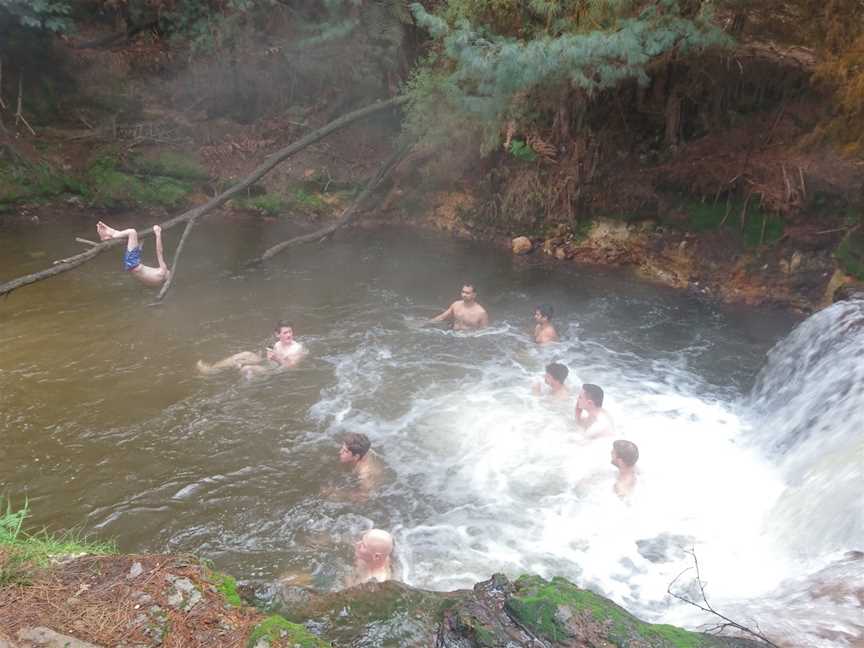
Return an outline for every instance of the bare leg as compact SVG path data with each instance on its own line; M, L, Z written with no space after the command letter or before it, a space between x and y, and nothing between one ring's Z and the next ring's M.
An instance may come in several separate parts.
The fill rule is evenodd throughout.
M235 368L242 369L247 366L260 364L263 360L261 356L253 352L246 352L238 353L213 364L208 364L199 360L196 366L200 372L207 375L218 373L223 370L229 368Z
M168 271L168 267L164 260L163 251L163 246L161 234L162 230L161 226L155 224L153 227L156 243L156 248L157 260L160 270L167 275Z
M132 228L120 231L108 226L100 220L97 224L97 233L101 241L120 238L127 238L127 250L131 251L135 249L139 246L137 231Z

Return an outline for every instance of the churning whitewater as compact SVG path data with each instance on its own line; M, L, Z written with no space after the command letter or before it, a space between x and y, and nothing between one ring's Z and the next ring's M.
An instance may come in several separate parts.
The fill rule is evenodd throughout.
M809 601L792 620L775 606L785 596L806 596L808 576L862 545L862 442L859 413L864 407L864 316L861 302L836 305L808 319L773 349L750 397L702 379L688 360L706 351L699 345L659 354L590 338L573 323L559 346L532 348L516 324L505 322L476 335L417 328L411 318L366 330L342 330L358 342L352 351L327 358L335 367L336 382L312 409L313 416L332 436L349 430L365 432L383 452L398 478L386 497L407 513L396 530L403 580L415 586L443 590L467 587L496 571L561 575L597 590L649 619L698 625L717 621L667 597L667 588L683 572L672 591L703 604L693 582L695 556L710 603L724 612L736 611L738 621L784 637L795 645L838 646L861 629L860 609L852 601ZM609 439L583 444L574 432L572 404L564 406L533 397L530 388L553 359L569 365L571 390L588 381L604 386L619 437L634 441L640 449L640 478L636 497L627 505L614 496ZM860 562L841 569L844 579L862 577ZM387 395L395 384L406 396L398 400ZM833 639L824 638L825 625L832 629Z

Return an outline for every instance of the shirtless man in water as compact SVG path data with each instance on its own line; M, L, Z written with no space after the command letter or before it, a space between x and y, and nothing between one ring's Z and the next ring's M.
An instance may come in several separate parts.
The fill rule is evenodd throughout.
M365 532L355 544L355 565L354 572L347 582L348 587L371 581L383 582L391 579L393 575L391 561L394 544L391 534L383 530L377 529L372 529Z
M453 320L453 329L458 331L484 328L489 325L488 313L476 300L476 290L472 284L466 283L463 287L461 293L462 299L452 303L447 310L430 320L430 322L436 322L448 320Z
M632 493L635 487L637 479L635 465L639 457L639 451L637 446L632 442L625 440L617 440L613 442L613 448L611 454L611 463L618 468L619 472L614 488L615 493L623 499L629 497Z
M352 471L357 477L361 490L360 495L366 496L380 484L383 476L383 466L377 455L371 451L371 444L367 436L361 433L349 433L345 437L339 452L340 463L350 466Z
M568 389L564 384L569 374L568 368L560 363L552 363L547 365L545 371L544 382L549 389L547 395L552 399L567 401L570 397L570 393ZM538 396L543 394L542 386L536 382L533 389L534 394Z
M601 437L614 435L614 425L611 417L602 407L604 396L602 388L593 384L583 384L577 399L575 411L576 425L585 431L586 439L593 439Z
M276 325L274 333L278 340L272 347L267 349L265 356L252 352L240 352L213 364L209 364L199 360L197 364L198 370L203 374L210 375L218 373L227 368L238 368L246 378L281 367L291 368L297 365L306 354L305 347L294 339L293 327L287 323L281 322Z
M139 243L138 233L135 229L117 230L108 226L100 220L96 226L98 235L101 241L126 238L128 242L124 256L124 267L135 278L148 287L160 287L171 274L163 256L163 247L161 235L161 228L158 224L153 226L156 244L156 251L158 268L148 266L141 264L141 255L142 249Z
M534 331L534 339L537 344L542 345L559 341L559 337L555 328L551 321L554 311L553 307L548 304L541 304L536 307L534 313L534 319L536 323Z

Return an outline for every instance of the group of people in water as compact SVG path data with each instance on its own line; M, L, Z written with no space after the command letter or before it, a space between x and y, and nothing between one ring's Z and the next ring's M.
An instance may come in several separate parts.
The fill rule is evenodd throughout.
M575 424L585 440L612 439L611 462L618 472L613 491L624 500L633 493L637 479L636 466L639 456L639 449L632 441L616 439L613 419L603 407L604 391L597 384L584 383L576 397ZM307 350L294 336L294 329L289 323L279 322L274 331L276 342L262 353L247 351L234 354L214 363L198 360L197 367L201 374L210 375L232 369L237 370L247 379L275 370L296 367L307 354ZM372 580L383 581L392 578L393 536L385 530L373 528L363 533L355 544L355 560L354 571L347 584L352 585ZM124 256L124 268L145 285L158 288L170 275L170 271L164 261L160 227L154 226L158 267L145 266L141 262L141 250L136 229L116 230L99 221L97 231L101 240L126 238L127 244ZM372 451L369 439L361 433L349 433L339 448L339 462L350 467L358 482L361 493L367 495L381 479L383 468L381 461ZM461 290L460 299L455 301L444 311L430 319L428 323L449 322L454 331L475 331L489 326L489 314L477 300L477 292L472 283L466 283ZM554 361L545 367L544 384L534 384L535 395L559 401L569 401L572 395L566 384L569 373L567 366ZM554 308L543 303L535 308L533 338L537 345L548 345L559 341L559 335L553 323Z

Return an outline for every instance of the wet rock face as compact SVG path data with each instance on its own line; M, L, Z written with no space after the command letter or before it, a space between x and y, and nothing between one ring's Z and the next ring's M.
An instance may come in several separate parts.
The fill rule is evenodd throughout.
M332 594L311 594L307 597L291 597L276 603L281 613L292 622L303 624L322 639L338 646L367 647L397 645L403 648L575 648L592 647L647 648L755 648L761 644L748 640L717 637L691 632L672 626L645 623L610 601L592 592L578 588L565 579L557 578L548 581L536 576L524 576L514 582L499 574L469 590L446 593L425 592L394 582L368 584Z

